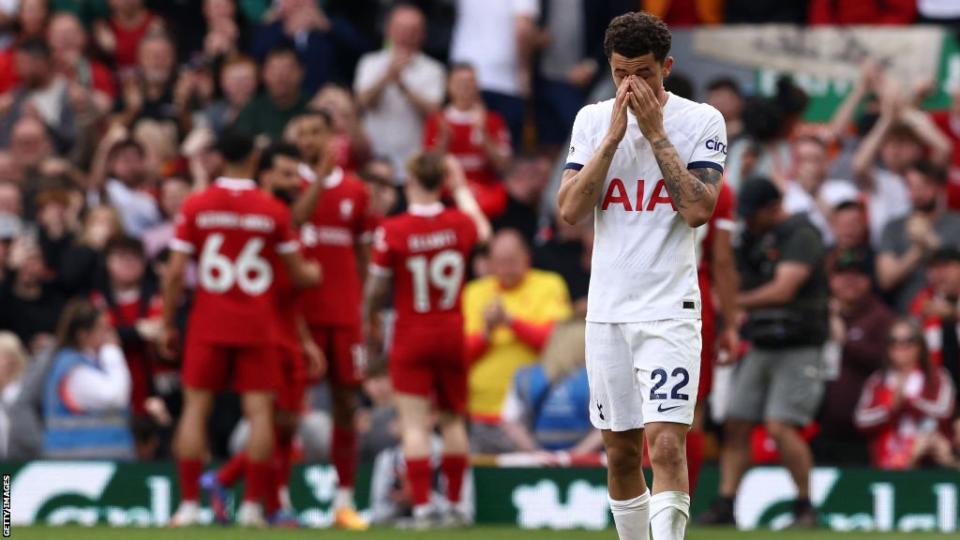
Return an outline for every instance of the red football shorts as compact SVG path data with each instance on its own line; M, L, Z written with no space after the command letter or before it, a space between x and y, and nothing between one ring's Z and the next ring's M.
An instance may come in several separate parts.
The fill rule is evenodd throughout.
M223 391L229 389L239 392L274 391L279 387L281 376L280 361L276 346L263 344L240 346L225 345L192 340L188 337L184 351L183 370L183 384L188 387L214 391Z
M716 352L716 315L713 305L711 288L707 279L700 278L701 299L702 337L701 361L697 401L701 402L708 397L712 388L714 359Z
M365 368L365 352L362 342L360 326L311 326L310 331L313 338L320 349L324 352L328 366L327 371L331 384L343 386L358 386L362 382Z
M280 358L281 374L281 382L277 393L276 406L278 410L295 413L303 412L307 383L307 375L306 360L300 348L293 348L282 346L277 351Z
M397 393L421 396L434 399L439 410L447 412L464 413L466 409L467 387L467 369L464 351L464 340L462 326L447 329L441 328L397 328L389 358L389 371L392 385Z

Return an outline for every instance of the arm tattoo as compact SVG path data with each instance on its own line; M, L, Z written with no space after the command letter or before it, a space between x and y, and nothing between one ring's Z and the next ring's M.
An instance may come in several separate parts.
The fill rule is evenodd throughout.
M709 168L686 170L676 150L667 138L661 138L652 143L654 154L663 175L667 190L678 209L685 209L692 205L696 205L702 202L711 192L716 190L721 177L719 172Z

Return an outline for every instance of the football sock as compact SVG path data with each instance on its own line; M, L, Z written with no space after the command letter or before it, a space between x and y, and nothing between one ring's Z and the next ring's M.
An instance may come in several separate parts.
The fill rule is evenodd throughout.
M413 505L418 506L428 504L430 500L431 484L432 471L429 458L406 459L407 476Z
M200 490L199 479L202 474L204 465L202 460L194 459L177 459L177 468L180 485L181 500L185 502L195 502L199 500L199 494Z
M610 508L620 540L648 540L650 523L650 496L649 491L646 491L636 498L621 501L609 499Z
M248 460L246 470L246 479L243 500L258 503L264 500L265 496L273 485L273 467L271 461L257 462Z
M217 472L217 480L222 486L229 487L233 486L244 475L247 465L246 452L238 452L231 457Z
M331 459L338 476L338 487L352 490L354 486L357 461L357 443L356 434L353 427L349 425L345 426L334 425L333 430L331 449ZM352 507L354 501L350 500L348 506ZM343 507L335 505L335 508Z
M447 495L448 499L453 505L457 505L461 500L461 494L466 471L468 467L468 457L465 455L446 455L442 457L441 468L447 480Z
M686 442L686 458L688 466L689 490L692 497L695 493L697 482L703 461L705 437L703 431L693 430L687 433Z
M665 491L653 495L650 500L650 523L653 540L683 540L689 515L690 501L689 494L681 491Z
M277 482L278 488L283 488L288 485L291 468L291 464L293 445L292 435L282 434L278 433L275 442L275 462L277 469Z

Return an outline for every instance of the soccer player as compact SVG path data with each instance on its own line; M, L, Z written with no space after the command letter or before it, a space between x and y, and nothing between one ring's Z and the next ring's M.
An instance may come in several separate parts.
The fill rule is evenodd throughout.
M737 353L738 343L736 295L738 290L738 275L736 270L731 237L735 226L734 205L734 195L728 184L722 183L720 188L714 213L705 227L699 230L704 233L701 240L698 278L701 295L702 344L700 374L694 421L686 441L686 453L689 475L690 495L694 494L703 460L704 442L704 406L712 388L714 360L724 363L733 362ZM716 314L720 312L724 325L722 332L718 337L716 327ZM712 292L716 290L719 306L715 306Z
M332 400L333 432L330 455L338 476L338 486L334 500L334 526L350 530L364 530L369 526L355 510L353 489L358 456L354 417L359 405L358 392L362 381L365 361L362 341L360 307L362 299L362 284L366 277L373 223L368 211L369 197L363 181L334 166L329 143L333 127L330 115L324 110L312 110L294 119L288 134L300 150L306 166L301 168L301 176L308 185L293 207L294 222L301 224L301 238L307 259L318 262L324 268L325 280L303 292L301 300L312 337L327 358Z
M614 18L606 29L604 48L617 89L616 98L583 107L573 125L571 147L558 198L561 217L572 225L593 214L596 229L588 300L586 356L592 402L591 421L602 433L608 456L608 484L610 505L621 540L648 539L648 526L655 540L683 539L690 504L685 452L686 434L693 419L698 384L701 342L700 308L694 228L706 223L715 209L726 150L725 126L721 114L710 106L689 101L664 90L663 83L673 66L670 31L659 18L637 11ZM645 433L654 474L653 496L649 495L640 466Z
M371 268L364 305L364 336L371 349L377 350L376 316L390 303L392 289L396 317L394 338L389 355L389 370L401 427L402 446L413 505L413 527L428 528L435 522L430 499L433 472L431 466L431 400L435 399L444 448L441 469L447 481L447 496L453 507L447 521L452 525L467 525L471 517L460 508L462 486L468 465L469 444L466 429L465 410L467 391L467 370L460 299L471 251L481 229L467 213L445 208L440 199L445 178L449 178L458 199L469 193L465 178L454 157L445 160L438 152L415 154L409 161L406 190L409 206L405 213L386 220L377 231ZM474 202L475 214L482 215Z
M299 300L299 290L293 286L285 271L275 275L278 348L281 364L281 391L277 393L275 421L275 445L273 455L274 481L266 496L265 509L268 522L273 526L295 526L299 525L290 502L287 486L290 473L292 445L303 409L308 377L318 377L324 368L325 360L309 333ZM271 145L260 155L257 176L260 188L287 206L292 205L300 194L301 182L299 173L300 153L295 146L283 142ZM242 477L246 468L247 456L241 451L217 471L207 472L201 479L201 485L208 494L216 521L224 524L228 521L228 488Z
M217 179L212 186L186 199L176 222L176 231L164 291L164 325L163 348L172 353L178 342L175 320L176 307L180 305L186 264L192 256L197 258L199 277L183 353L184 407L174 440L182 502L171 521L172 526L194 525L199 517L199 482L206 453L205 424L211 410L215 393L229 387L240 393L245 416L250 424L244 499L236 520L243 526L265 526L261 503L271 486L272 476L270 461L273 443L273 398L280 381L281 366L276 345L278 339L274 317L276 301L275 277L286 270L292 282L303 287L319 281L319 268L302 260L288 209L281 203L258 189L252 178L257 158L251 138L228 132L218 142L218 150L225 162L224 176Z

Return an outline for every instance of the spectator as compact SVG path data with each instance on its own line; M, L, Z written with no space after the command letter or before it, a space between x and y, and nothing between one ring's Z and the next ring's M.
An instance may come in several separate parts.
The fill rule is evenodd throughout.
M541 19L545 35L539 59L535 84L535 96L538 143L557 148L564 145L577 114L583 105L600 72L605 71L607 60L602 48L605 8L604 3L585 0L548 0L541 3L542 9Z
M823 393L820 369L822 347L827 337L827 286L824 268L824 250L818 232L804 215L789 216L784 210L780 193L770 179L756 178L746 182L739 193L737 207L747 226L737 254L741 278L741 291L737 299L738 307L747 312L745 333L752 346L740 363L732 384L738 390L731 396L724 425L725 440L721 453L721 478L718 498L701 521L706 524L734 523L733 504L740 482L749 466L750 436L754 424L762 422L775 442L797 489L797 498L793 506L794 523L806 527L817 526L816 513L810 501L809 479L812 463L810 449L798 431L812 421Z
M854 178L861 189L869 195L868 213L870 217L871 241L875 246L880 244L887 224L910 213L909 198L905 181L905 176L910 166L924 156L925 146L931 148L931 158L936 163L945 164L949 158L950 142L922 112L906 107L901 96L895 86L888 84L880 90L881 109L879 117L862 141L853 158L853 168Z
M334 84L326 84L310 102L310 108L328 111L332 120L333 134L329 143L333 154L334 164L352 173L360 170L369 157L370 151L370 145L361 123L358 107L349 91L344 87Z
M860 201L848 200L839 203L833 208L830 219L832 236L835 240L833 250L838 251L849 249L866 249L870 255L869 259L873 262L873 250L869 240L868 220L865 207Z
M530 268L530 253L524 241L517 231L503 230L494 237L490 245L490 259L491 275L471 282L465 288L463 298L467 356L470 362L468 411L473 421L473 450L483 453L495 453L511 449L499 426L507 392L517 369L533 363L546 343L554 323L571 315L569 296L561 277L552 273Z
M521 130L524 117L524 101L531 93L531 55L539 38L536 23L540 13L538 3L534 0L457 0L457 19L454 26L450 56L453 63L467 63L475 66L478 85L483 92L483 99L490 108L502 115L509 129L513 146L519 146L522 134Z
M236 54L243 37L241 28L237 23L237 7L234 0L205 0L202 8L207 31L204 37L202 47L203 53L209 58L221 58Z
M27 353L18 337L13 333L6 331L0 331L0 458L9 460L12 439L18 435L13 430L12 415L16 414L14 407L20 393L23 377L28 361Z
M599 452L603 447L600 432L591 425L589 417L590 399L585 362L585 322L575 320L556 324L537 364L517 369L509 388L503 409L501 427L516 450L526 452L551 451L564 451L575 455Z
M76 137L75 112L70 100L67 80L55 71L49 48L41 37L22 42L17 45L15 57L20 83L11 90L12 94L8 96L9 104L2 112L4 117L0 122L0 147L10 144L14 126L23 116L30 115L42 121L53 137L56 148L61 151L70 148Z
M707 103L717 109L724 117L729 146L743 134L743 122L742 115L744 107L744 98L738 82L734 78L722 77L711 80L707 85Z
M830 308L830 340L826 349L826 374L827 384L819 417L820 431L812 444L818 460L844 465L861 465L870 462L866 439L859 433L854 424L853 412L867 378L880 367L884 351L884 344L895 315L872 290L872 261L866 248L841 250L832 264L829 280L831 293Z
M534 249L534 267L557 273L563 277L573 303L573 310L576 316L586 316L587 300L593 243L592 221L586 220L576 225L571 225L562 219L557 219L548 240Z
M145 231L143 235L143 240L146 256L151 259L168 245L174 234L174 221L179 212L184 200L191 192L191 184L188 179L178 176L173 176L164 180L160 189L160 209L163 214L164 220L160 223Z
M53 142L43 122L32 116L28 116L19 119L13 126L10 137L9 146L11 165L11 180L19 184L21 188L32 189L32 180L41 173L42 166L54 155ZM25 214L29 218L34 215L27 208ZM29 196L23 201L29 206Z
M57 331L57 349L46 382L44 394L44 420L46 428L44 454L47 458L91 459L133 459L133 442L129 426L130 376L122 353L105 314L84 300L74 300L64 309Z
M46 38L51 50L55 70L71 82L69 89L71 104L78 113L94 113L100 115L110 112L113 106L113 100L117 94L117 89L113 79L113 73L103 64L87 57L87 33L80 20L74 14L61 12L53 16L48 27Z
M370 211L377 218L388 216L398 205L399 201L398 190L394 188L397 175L392 160L386 157L374 157L368 161L360 175L365 184L370 195Z
M135 140L127 138L110 147L107 157L107 180L105 186L105 192L110 205L119 213L126 233L137 238L141 237L145 231L161 222L161 215L155 199L147 190L150 179L146 165L146 156L144 146Z
M220 68L219 75L219 83L223 96L206 107L203 112L203 126L212 130L216 135L220 135L228 126L232 125L246 105L256 96L258 72L258 66L251 58L241 55L226 58Z
M867 380L856 409L855 420L858 427L870 437L872 465L884 469L911 469L930 461L942 466L952 466L954 462L949 443L949 424L954 408L955 390L947 373L942 369L932 365L919 326L908 319L900 319L890 329L884 366Z
M529 244L533 243L540 227L541 220L539 215L544 192L550 181L552 163L544 155L516 160L512 165L504 181L504 187L507 193L507 201L503 212L492 223L495 229L509 228L514 229L521 233Z
M908 25L915 20L917 13L917 0L811 0L809 7L809 24L816 25Z
M470 188L485 215L492 219L503 213L507 200L507 195L500 176L506 172L512 155L509 142L510 136L503 118L497 112L489 110L483 105L477 83L477 74L471 66L463 64L451 66L447 88L450 106L428 118L424 133L424 148L454 155L465 170Z
M940 249L932 254L927 264L927 287L920 291L912 301L909 313L917 320L921 322L929 356L934 366L945 368L956 388L960 383L960 341L958 341L958 324L960 324L960 250L951 245Z
M116 330L131 378L131 410L134 417L147 416L147 399L155 394L153 381L154 377L172 371L170 366L159 365L154 344L159 337L161 326L162 306L157 284L146 271L146 260L142 242L131 237L117 236L110 239L105 248L107 279L105 285L93 294L92 302L100 310L106 313L111 326Z
M389 158L392 162L395 171L402 171L406 159L418 149L423 136L423 126L426 118L437 111L443 99L445 77L443 65L427 56L421 50L425 34L425 21L423 13L414 5L398 4L390 13L386 30L389 47L363 56L358 66L354 86L360 108L364 110L364 126L374 151ZM398 183L403 179L399 177L393 180Z
M256 97L243 108L236 119L235 126L239 131L252 135L263 135L274 141L280 140L285 126L293 118L306 110L307 99L302 95L300 87L303 77L303 67L294 50L286 47L279 47L266 54L261 73L266 92Z
M923 263L933 251L942 246L957 246L960 241L960 214L947 210L945 193L946 171L928 161L919 161L906 168L906 178L912 211L909 215L892 221L885 227L878 251L877 274L880 288L890 295L897 310L902 313L907 311L910 302L924 285Z
M830 165L827 148L824 142L814 136L803 136L793 141L793 163L795 174L785 185L783 200L784 210L790 214L804 213L811 223L818 229L825 245L833 245L834 239L829 223L830 211L829 204L823 198L821 193Z
M174 42L163 32L153 32L143 37L138 43L136 71L121 72L118 76L122 91L118 106L120 112L119 119L124 125L131 127L137 122L143 119L172 123L175 127L180 125L179 111L174 108L174 91L176 80L176 58Z
M10 252L7 259L7 274L0 286L0 327L14 332L28 347L31 352L35 353L49 346L52 342L57 320L66 300L47 278L47 272L44 266L42 253L35 241L27 236L20 236L10 247Z
M279 0L276 4L275 19L258 27L254 35L252 49L256 58L265 63L270 55L269 51L281 46L292 47L305 69L301 80L303 93L311 95L327 82L343 83L353 80L351 69L359 56L367 47L346 20L328 17L315 0Z
M123 227L118 212L109 206L97 206L90 209L85 217L83 228L77 236L76 241L63 255L57 273L59 288L72 295L83 295L88 293L105 279L104 249L109 239L123 232Z
M94 40L101 51L112 57L115 67L121 71L134 67L137 62L138 51L145 36L150 33L164 30L163 22L160 18L145 7L143 0L109 0L110 10L110 17L106 20L97 21L93 28Z

